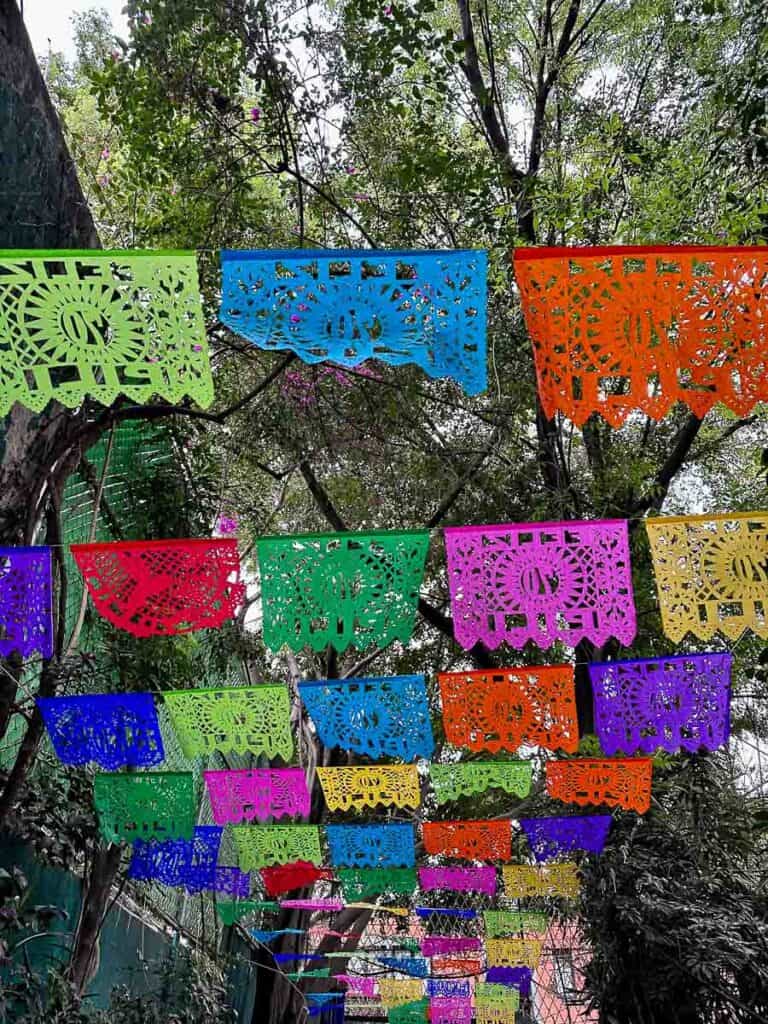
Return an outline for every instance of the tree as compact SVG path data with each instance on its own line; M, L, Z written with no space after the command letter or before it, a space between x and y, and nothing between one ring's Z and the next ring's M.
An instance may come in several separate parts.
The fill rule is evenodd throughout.
M619 432L593 418L582 431L545 417L536 399L530 350L511 278L507 251L515 244L633 241L762 241L766 182L734 140L740 114L722 71L745 15L736 5L720 7L719 16L668 0L630 4L605 0L503 4L410 0L385 6L362 0L293 12L288 4L130 2L131 36L91 76L118 161L108 186L134 244L214 247L228 245L486 246L491 250L490 299L491 388L488 396L470 401L447 383L428 383L413 369L336 372L290 366L279 387L263 393L258 409L244 401L279 366L215 324L216 277L212 260L203 267L218 390L228 414L225 432L215 417L196 417L192 469L214 466L225 502L239 513L241 531L253 537L266 532L620 516L632 520L635 585L643 629L632 652L640 656L667 650L655 615L648 557L638 520L649 512L685 508L694 487L722 508L759 505L766 495L754 454L765 444L761 418L734 419L716 410L702 422L680 408L659 424L635 419ZM722 895L746 862L749 927L741 965L723 962L721 942L704 946L705 963L692 982L682 962L671 963L664 1003L642 1006L633 972L648 950L648 963L659 962L650 907L641 952L621 942L629 926L613 929L615 913L600 866L587 886L586 918L596 957L591 983L606 1024L638 1018L661 1024L672 1005L715 1021L717 1013L761 1013L765 976L759 971L746 980L746 1000L737 973L762 941L753 857L735 858L727 835L717 849L727 865L716 889ZM251 675L328 676L460 667L470 662L453 644L443 576L436 552L428 572L415 647L283 661L256 647L248 653ZM688 800L695 776L685 758L673 764L669 815L651 815L647 832L626 822L609 848L606 866L626 848L638 854L651 877L666 879L681 850L699 866L699 833L676 829L677 802ZM584 663L617 653L584 643L576 653L581 731L590 732L592 713ZM288 1019L297 1006L294 992L267 973L262 990L271 1022ZM746 642L739 649L739 682L765 691L755 672L757 646ZM303 763L333 763L338 753L322 750L302 717ZM703 908L699 867L673 896ZM469 654L476 666L498 665L498 655L478 647ZM562 660L563 651L524 651L529 661ZM711 923L701 913L684 939L693 942ZM624 871L619 896L630 900L636 873ZM744 87L753 90L752 64L744 60ZM702 994L721 988L720 1004ZM712 775L719 794L725 776Z

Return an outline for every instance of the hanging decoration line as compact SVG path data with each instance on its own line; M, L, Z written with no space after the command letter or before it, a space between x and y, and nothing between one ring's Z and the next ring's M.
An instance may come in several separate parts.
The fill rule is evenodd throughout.
M453 527L444 529L449 585L456 641L467 650L480 641L493 650L503 642L521 650L529 640L546 649L558 640L574 648L585 638L602 647L612 637L628 646L637 634L626 520L595 520L482 526Z

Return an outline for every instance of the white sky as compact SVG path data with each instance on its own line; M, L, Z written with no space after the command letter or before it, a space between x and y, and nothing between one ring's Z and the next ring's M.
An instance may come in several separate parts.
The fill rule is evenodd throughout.
M24 0L24 20L35 51L38 56L47 54L49 47L56 52L62 52L68 58L74 57L71 19L73 14L93 9L103 9L108 12L118 34L125 33L126 23L121 11L125 0Z

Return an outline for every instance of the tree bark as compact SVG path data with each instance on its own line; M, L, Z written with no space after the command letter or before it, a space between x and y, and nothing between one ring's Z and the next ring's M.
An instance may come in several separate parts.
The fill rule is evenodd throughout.
M93 859L83 898L68 971L77 996L82 997L98 969L98 942L101 929L104 922L107 905L121 862L121 848L117 843L104 846L100 844Z
M3 154L3 189L0 193L0 248L98 248L97 233L19 10L14 0L0 0L0 150ZM0 545L33 544L52 488L61 483L79 460L79 449L72 460L72 440L86 412L71 413L55 403L39 416L16 404L5 419L0 456ZM0 739L6 730L17 694L15 680L22 669L18 659L6 659L0 691ZM26 745L30 764L34 759L36 726Z

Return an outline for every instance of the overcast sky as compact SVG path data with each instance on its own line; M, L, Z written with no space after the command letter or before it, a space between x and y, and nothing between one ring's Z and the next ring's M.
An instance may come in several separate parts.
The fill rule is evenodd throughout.
M121 12L126 0L24 0L24 20L31 38L36 54L45 55L50 47L54 51L63 52L69 59L74 56L71 19L73 14L86 11L94 8L107 10L118 33L125 30L125 20Z

